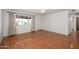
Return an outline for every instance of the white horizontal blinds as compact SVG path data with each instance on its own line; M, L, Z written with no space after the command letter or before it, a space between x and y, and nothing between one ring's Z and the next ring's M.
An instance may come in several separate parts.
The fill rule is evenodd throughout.
M16 15L16 18L27 19L31 19L31 16L26 16Z
M26 24L31 25L32 19L31 21L31 16L28 16L16 15L16 24L19 25L25 25Z

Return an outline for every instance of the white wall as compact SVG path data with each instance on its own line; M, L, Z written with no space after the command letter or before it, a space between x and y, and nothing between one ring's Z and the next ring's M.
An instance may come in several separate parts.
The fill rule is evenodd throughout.
M0 43L2 39L2 10L0 8Z
M2 27L2 33L3 37L8 36L8 32L9 24L9 14L4 10L2 10L2 15L3 13L2 18L2 24L3 22Z
M2 18L1 20L2 16L1 18L2 14L0 14L0 36L1 36L2 24Z
M62 11L64 12L60 12L49 14L42 16L41 24L41 28L44 30L48 30L49 31L58 33L68 35L68 11Z
M1 36L2 24L2 11L1 13L2 10L0 8L0 36Z
M69 15L68 26L68 33L71 33L72 31L72 22L71 24L72 18L70 14Z
M69 21L68 26L68 32L70 33L76 31L76 18L77 16L73 14L69 14L69 18L68 23Z
M41 24L42 23L40 23L42 19L41 20L41 15L35 15L35 29L36 31L42 29L40 28Z

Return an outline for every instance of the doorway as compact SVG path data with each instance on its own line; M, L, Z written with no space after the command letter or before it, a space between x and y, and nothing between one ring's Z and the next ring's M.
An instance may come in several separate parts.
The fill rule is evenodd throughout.
M76 17L76 39L78 43L79 41L79 17Z
M76 31L79 31L79 17L76 17Z

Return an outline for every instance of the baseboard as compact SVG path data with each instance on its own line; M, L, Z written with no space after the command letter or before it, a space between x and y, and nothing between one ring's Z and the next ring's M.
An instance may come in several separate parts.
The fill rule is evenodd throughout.
M35 30L38 31L44 31L46 30L38 29L40 30Z
M37 31L46 31L58 34L66 36L68 36L68 34L64 34L60 33L47 30L41 29Z
M39 31L46 31L58 34L66 36L68 36L68 35L60 33L47 30L41 29L38 30L37 30L30 32L22 33L13 35L9 35L2 38L11 37L24 34L29 33L33 33Z
M33 33L37 31L31 31L31 32L19 33L20 34L9 35L2 37L4 38L11 37L24 34L29 33Z

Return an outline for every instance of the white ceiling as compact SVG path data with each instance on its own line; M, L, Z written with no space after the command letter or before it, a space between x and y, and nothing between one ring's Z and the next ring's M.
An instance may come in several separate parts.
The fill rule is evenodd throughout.
M41 10L45 10L45 13L44 14L48 13L53 13L63 11L65 11L65 9L19 9L22 11L34 13L38 14L42 14L44 13L41 13Z
M52 13L59 12L67 10L68 9L10 9L8 10L16 11L27 12L35 14L45 14ZM45 10L45 13L41 13L41 10Z
M5 9L3 10L9 11L15 13L21 13L31 15L39 14L46 14L59 12L65 11L69 11L70 14L76 13L74 14L79 15L79 9ZM43 13L41 11L41 10L45 10L45 12Z

